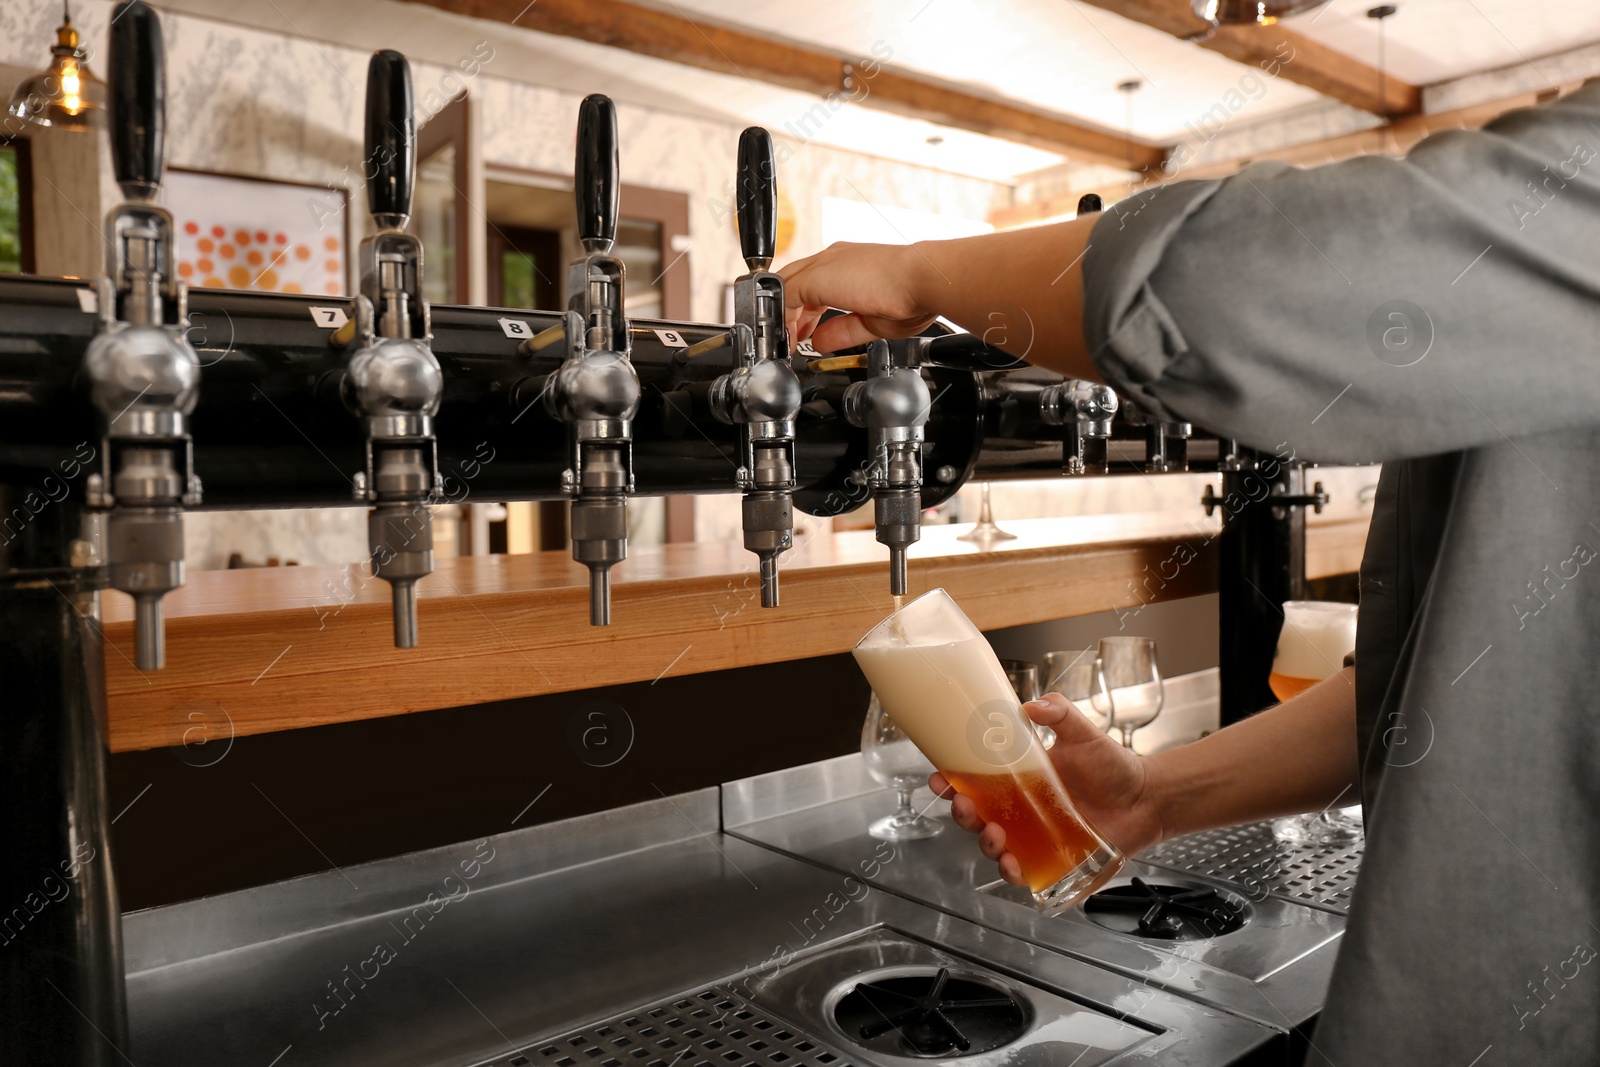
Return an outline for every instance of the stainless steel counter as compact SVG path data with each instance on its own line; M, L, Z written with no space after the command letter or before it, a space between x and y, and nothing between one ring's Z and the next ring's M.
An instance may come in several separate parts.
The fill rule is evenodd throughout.
M895 843L899 858L864 875L877 887L1005 934L1110 968L1286 1031L1301 1026L1320 1011L1345 923L1341 908L1359 865L1360 846L1323 851L1278 845L1264 825L1195 835L1152 849L1147 863L1132 862L1110 886L1127 885L1134 876L1152 883L1218 887L1234 895L1248 916L1242 929L1220 936L1177 943L1108 930L1078 908L1049 917L1037 913L1025 891L1000 882L994 863L982 857L974 837L955 826L944 803L922 788L913 803L941 821L946 831L931 839ZM859 753L723 785L723 825L731 834L834 871L856 874L856 861L874 845L866 826L895 809L894 793L872 780ZM1218 724L1215 670L1170 679L1163 715L1136 736L1142 752L1190 741Z
M841 1031L807 1012L804 987L852 981L835 967L839 960L901 967L908 952L1036 992L1055 1014L1029 1008L1057 1062L1098 1062L1214 1065L1276 1048L1281 1039L1268 1028L1158 987L871 887L868 870L907 868L910 857L864 838L838 853L859 875L851 878L719 831L718 790L710 789L592 816L125 917L132 1046L125 1055L140 1067L363 1065L367 1067L468 1067L475 1064L656 1063L854 1067L901 1062L851 1047ZM613 1058L595 1041L610 1018L639 1031L699 1003L722 1004L719 1032L745 1034L714 1059L624 1045L612 1027ZM735 1023L761 1017L794 1048L806 1036L810 1053L780 1056ZM997 1054L994 1064L1040 1062Z
M1228 887L1246 901L1250 917L1240 932L1210 939L1177 943L1126 936L1100 927L1079 908L1050 916L1040 915L1024 891L999 881L994 863L980 854L974 837L955 826L944 804L923 788L913 801L943 823L946 831L931 839L895 843L897 862L877 866L869 880L877 887L1008 935L1114 969L1280 1029L1296 1028L1320 1011L1345 920L1338 914L1285 901L1250 884L1186 874L1184 881ZM894 794L871 780L858 754L725 785L725 823L729 833L834 871L849 873L874 842L865 831L871 821L894 810ZM1118 881L1138 876L1149 882L1172 883L1172 871L1131 862Z

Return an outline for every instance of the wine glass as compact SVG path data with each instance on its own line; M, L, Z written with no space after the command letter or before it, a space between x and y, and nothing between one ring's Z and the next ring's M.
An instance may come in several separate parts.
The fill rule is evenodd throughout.
M1099 664L1096 649L1077 650L1047 652L1043 658L1043 675L1045 679L1044 691L1059 693L1070 701L1104 733L1112 728L1112 711L1110 697Z
M985 543L1015 539L1016 535L999 528L993 518L990 483L984 481L980 487L981 493L980 512L978 520L973 529L957 537L961 541Z
M875 693L871 697L862 732L862 756L870 775L883 786L895 789L898 795L898 806L896 812L872 822L867 830L872 837L887 840L911 840L929 838L943 831L942 823L917 812L911 802L912 793L919 786L926 783L935 768L887 714Z
M1000 663L1020 702L1025 703L1039 698L1042 692L1040 687L1038 666L1028 661L1014 660L1001 660ZM1051 727L1029 721L1046 750L1053 746L1056 740L1056 733Z
M1321 601L1291 601L1283 603L1283 622L1268 684L1279 700L1289 700L1342 669L1346 655L1354 651L1358 608L1356 604ZM1354 842L1364 834L1361 816L1327 809L1320 813L1279 818L1272 823L1273 835L1281 842L1303 845L1334 845Z
M1102 638L1098 645L1098 661L1104 685L1108 692L1114 727L1120 731L1122 746L1133 751L1133 733L1155 720L1164 704L1164 686L1158 663L1154 638L1119 636Z

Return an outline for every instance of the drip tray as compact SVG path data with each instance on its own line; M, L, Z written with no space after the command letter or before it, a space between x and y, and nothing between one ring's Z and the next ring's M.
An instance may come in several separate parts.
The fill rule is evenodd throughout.
M685 993L533 1045L521 1051L483 1063L478 1067L859 1067L836 1050L822 1045L753 1007L724 983Z
M889 1065L924 1063L931 1059L959 1058L964 1067L1005 1064L1009 1067L1096 1067L1156 1036L1120 1017L1068 999L888 929L879 928L818 949L769 974L755 974L743 980L753 1005L787 1013L860 1062Z
M955 1058L965 1067L1096 1067L1158 1036L1160 1030L1139 1026L882 927L801 954L784 963L736 976L637 1009L482 1063L477 1067L895 1067Z

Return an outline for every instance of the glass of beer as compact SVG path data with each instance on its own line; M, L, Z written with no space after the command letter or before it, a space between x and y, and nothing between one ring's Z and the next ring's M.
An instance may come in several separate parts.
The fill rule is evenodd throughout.
M1006 831L1006 847L1017 858L1038 910L1048 913L1064 909L1109 879L1122 867L1125 858L1077 812L1000 663L985 638L942 588L915 598L870 631L854 648L854 655L886 711L958 792L972 799L982 819L999 823Z
M1289 601L1282 605L1284 619L1269 679L1270 690L1282 701L1297 696L1321 680L1341 671L1345 655L1354 651L1358 608L1355 604L1321 601Z
M1324 601L1292 601L1283 603L1284 620L1269 678L1270 689L1281 700L1289 700L1342 669L1345 656L1354 650L1358 608L1355 604ZM1283 818L1273 821L1273 835L1282 842L1305 845L1328 845L1348 843L1361 838L1363 827L1360 818L1334 809L1319 813Z

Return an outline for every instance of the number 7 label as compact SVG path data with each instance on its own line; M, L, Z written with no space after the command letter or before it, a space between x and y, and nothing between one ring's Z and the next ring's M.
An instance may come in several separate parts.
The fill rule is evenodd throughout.
M345 309L341 307L323 307L313 306L308 309L315 324L320 327L327 329L337 329L345 325L348 319Z

